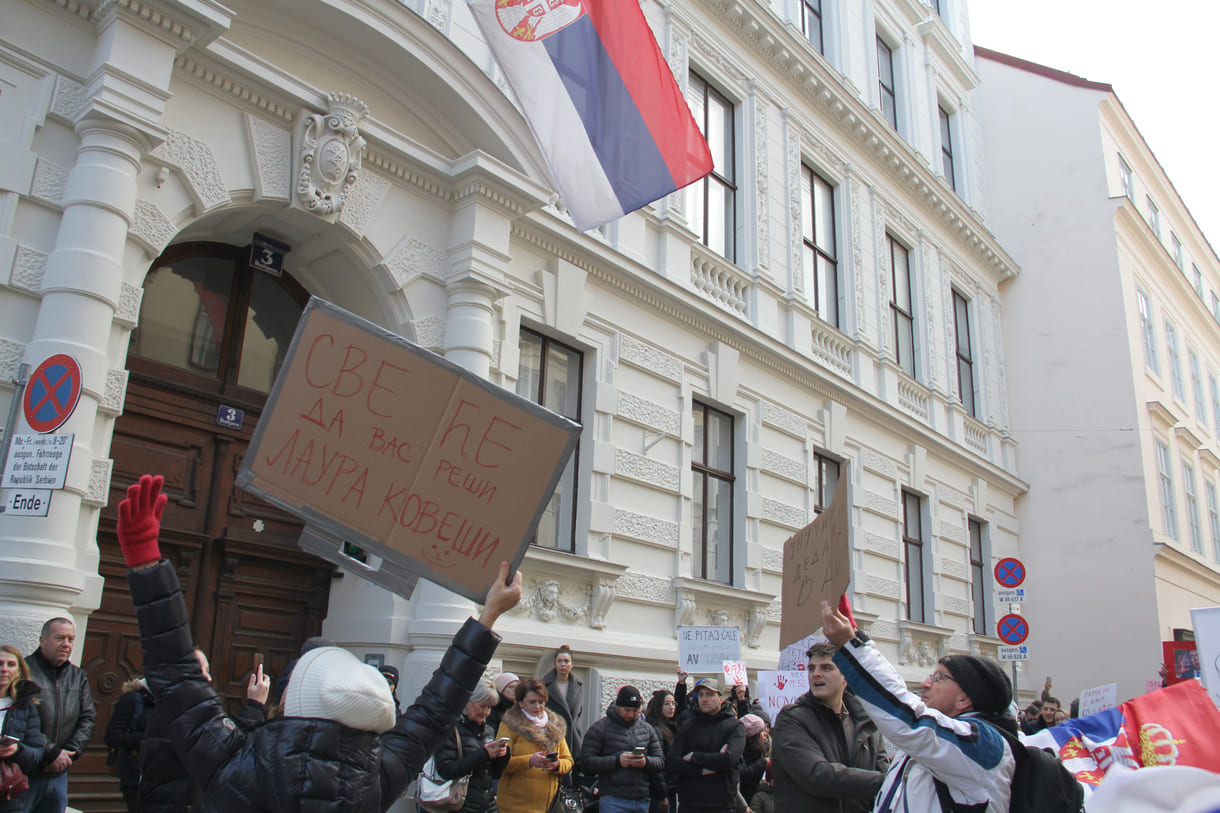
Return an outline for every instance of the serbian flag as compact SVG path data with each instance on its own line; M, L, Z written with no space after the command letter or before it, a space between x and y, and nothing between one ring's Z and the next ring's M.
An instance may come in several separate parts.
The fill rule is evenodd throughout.
M469 0L470 9L507 79L542 150L576 227L582 231L604 224L706 176L714 167L710 153L636 0Z
M1116 765L1131 768L1177 765L1201 768L1220 774L1220 712L1199 681L1192 679L1127 701L1117 708L1065 722L1023 738L1026 744L1051 749L1086 788L1086 793L1100 784L1109 770Z

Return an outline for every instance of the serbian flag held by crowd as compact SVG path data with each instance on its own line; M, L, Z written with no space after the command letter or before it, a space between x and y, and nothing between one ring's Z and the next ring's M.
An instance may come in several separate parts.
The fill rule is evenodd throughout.
M630 0L469 0L470 9L504 74L550 166L555 181L577 228L582 231L604 224L704 177L714 167L710 151L694 120L637 2Z
M1025 744L1051 749L1088 790L1099 785L1110 768L1117 765L1133 768L1175 765L1191 766L1220 773L1220 712L1199 681L1192 679L1127 701L1117 708L1065 722L1024 738Z

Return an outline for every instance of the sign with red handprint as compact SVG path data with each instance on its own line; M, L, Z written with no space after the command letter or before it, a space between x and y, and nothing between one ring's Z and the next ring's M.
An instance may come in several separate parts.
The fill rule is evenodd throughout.
M806 671L790 670L792 671L761 671L757 672L758 682L758 698L763 709L772 720L784 706L795 701L809 690L808 675Z

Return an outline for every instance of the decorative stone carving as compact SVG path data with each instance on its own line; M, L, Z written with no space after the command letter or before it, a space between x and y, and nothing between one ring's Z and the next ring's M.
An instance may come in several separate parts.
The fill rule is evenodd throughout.
M678 523L620 509L614 510L612 530L615 535L672 547L676 547L678 543L680 527Z
M66 187L69 169L39 157L36 162L31 189L31 197L57 206L62 205L62 200Z
M619 360L676 383L682 380L683 365L679 359L654 347L629 336L620 334L618 342L618 356Z
M674 624L675 628L674 635L677 636L677 628L681 626L689 626L693 622L697 606L696 601L694 597L685 591L675 591L675 605Z
M290 131L260 117L246 113L245 118L257 184L256 191L260 198L286 201L290 200L292 169L292 136Z
M748 647L753 648L758 648L760 643L761 635L765 628L767 621L767 614L765 608L755 608L749 612L746 628L746 642Z
M666 408L662 405L627 392L619 390L616 411L619 416L648 427L674 435L679 435L681 426L681 417L678 411Z
M104 412L113 415L121 414L125 400L125 395L129 374L126 369L111 369L107 371L105 387L99 409Z
M870 574L866 574L865 579L865 592L894 599L899 599L902 594L899 583L895 580L887 579L883 577Z
M771 402L763 400L760 404L760 416L763 424L780 430L788 434L803 440L806 434L807 422L802 416L784 409Z
M579 621L589 613L589 600L586 595L582 603L574 606L563 599L561 583L556 579L533 580L525 592L522 600L511 612L515 614L532 615L545 622L550 622L559 617L571 621Z
M12 287L37 295L41 293L43 276L48 255L23 245L19 245L16 249L11 277Z
M615 450L615 474L649 484L673 492L677 492L680 484L680 472L678 468L661 463L641 455L631 454L620 448Z
M635 571L628 571L616 581L616 594L620 597L652 601L665 604L674 604L675 598L672 583L667 579L649 576Z
M113 462L109 459L91 461L90 475L87 489L82 498L85 503L98 508L107 505Z
M803 485L806 483L807 470L803 461L790 458L768 449L763 449L761 465L762 470Z
M303 115L298 126L299 140L297 150L296 194L298 203L308 211L332 222L337 219L360 172L365 141L358 131L358 124L369 112L366 104L350 94L331 93L327 95L328 111L325 115L313 113Z
M933 668L938 661L929 642L925 640L917 641L911 639L906 642L900 661L900 665L916 664L924 668Z
M116 306L115 320L128 328L134 328L137 323L143 292L143 288L125 282L121 284L119 300Z
M592 586L589 602L589 623L592 628L601 630L605 627L605 618L615 598L616 590L614 579L600 580Z
M899 558L899 546L896 540L871 532L866 531L863 535L863 549L896 560Z
M804 294L805 281L801 270L802 266L801 181L802 164L801 155L801 133L790 113L785 112L785 141L787 194L788 210L787 238L791 279L788 284L788 289L799 295Z
M173 238L177 231L163 211L155 204L145 200L138 200L135 205L134 220L128 235L140 243L151 256L158 256Z
M345 226L358 236L364 236L368 225L390 189L390 182L382 177L365 172L360 174L348 193L346 203L339 216L339 222Z
M894 460L868 447L863 447L861 457L863 469L875 472L890 480L894 480L898 478L897 464Z
M11 381L15 379L19 365L23 359L25 345L20 343L0 338L0 379Z
M726 609L717 609L710 612L709 616L710 626L728 626L730 622L729 613Z
M783 567L783 554L782 550L765 547L761 547L762 569L778 573L782 573Z
M206 143L180 132L170 130L165 141L152 151L152 157L179 170L187 188L197 206L206 211L230 201L230 197L211 147Z
M399 290L421 274L429 274L438 279L443 279L447 276L448 258L446 252L431 246L411 236L401 240L382 263L393 279Z
M445 322L442 318L430 316L411 323L415 330L417 344L439 353L443 349Z
M76 118L86 103L86 97L83 85L61 74L56 77L54 95L50 110L52 114L59 116L69 122L74 122Z
M770 215L770 199L768 161L767 115L769 103L765 96L757 92L756 85L754 89L755 119L755 169L756 197L758 214L757 247L757 264L759 269L765 271L770 268L770 226L772 219Z
M897 501L871 491L865 491L861 503L864 508L874 513L887 517L894 518L899 516Z
M807 510L768 498L764 498L762 502L762 519L777 524L783 525L795 530L803 527L809 522Z

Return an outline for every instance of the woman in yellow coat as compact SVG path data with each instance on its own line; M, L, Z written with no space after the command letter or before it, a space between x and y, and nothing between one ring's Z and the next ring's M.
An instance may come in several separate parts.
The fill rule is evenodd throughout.
M516 691L517 701L502 717L497 738L508 738L510 758L498 785L497 802L500 813L547 813L558 789L560 775L569 773L575 764L565 740L566 726L562 718L546 709L547 689L537 678L525 678L520 681Z

